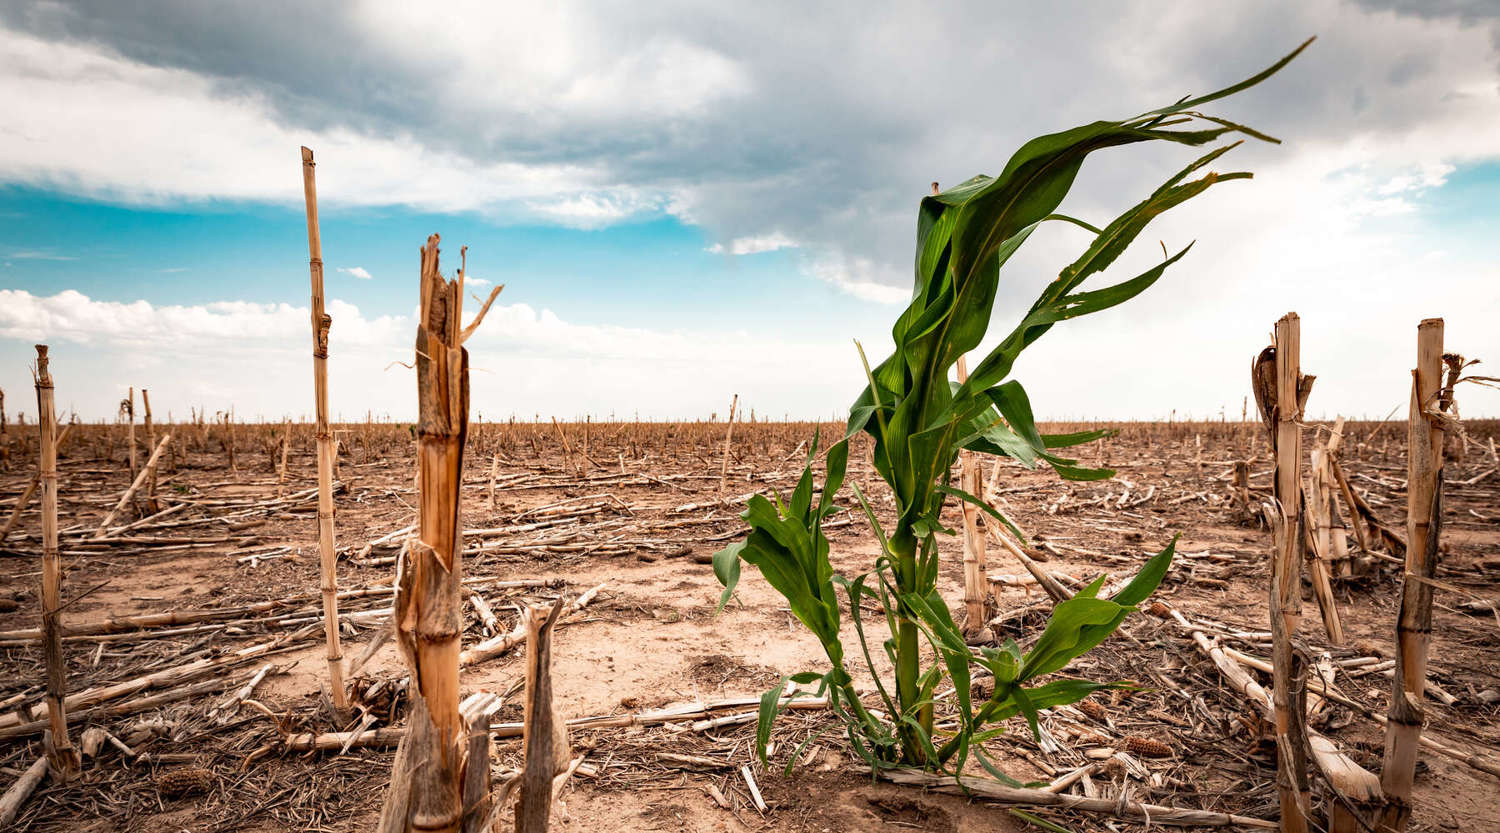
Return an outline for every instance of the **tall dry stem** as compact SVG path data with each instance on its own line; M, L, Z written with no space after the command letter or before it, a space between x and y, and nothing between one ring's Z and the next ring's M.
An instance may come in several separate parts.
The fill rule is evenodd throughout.
M138 472L138 464L135 421L134 389L132 385L128 390L127 398L122 403L121 410L125 415L128 422L127 437L128 459L130 478L134 479Z
M461 343L472 328L460 329L464 268L452 282L443 278L439 269L439 236L433 234L421 251L420 314L415 346L419 410L417 429L417 480L419 495L418 535L409 541L399 563L393 618L397 642L410 668L412 707L407 735L399 749L379 829L383 831L458 831L464 823L464 807L482 807L488 791L488 761L474 763L486 767L484 777L470 781L482 795L463 795L467 765L464 720L460 710L459 681L461 619L462 533L459 516L463 456L468 427L468 356ZM493 291L475 323L495 298Z
M1408 513L1406 558L1401 603L1396 630L1396 663L1387 723L1381 782L1386 802L1377 824L1382 830L1405 831L1411 814L1411 799L1424 714L1423 699L1431 631L1432 584L1438 561L1441 526L1444 428L1437 410L1452 401L1442 395L1444 320L1426 318L1418 327L1417 366L1413 371L1408 430Z
M8 424L4 404L5 400L4 391L0 389L0 470L8 471L10 467L10 444L8 432Z
M147 437L147 447L155 449L157 443L148 390L143 388L141 392L141 396L144 414L143 422ZM153 514L159 510L156 499L156 471L153 467L148 478L146 500L148 514Z
M291 427L290 419L284 420L279 452L277 498L283 497L288 468Z
M988 596L988 580L986 574L986 547L984 537L979 528L979 509L971 503L963 502L961 506L963 522L963 551L964 601L966 612L964 630L967 635L975 635L986 622L985 609ZM960 489L983 499L980 468L974 452L966 450L960 452ZM957 380L961 383L967 381L968 375L966 356L960 356L956 365Z
M60 621L62 567L58 544L58 489L56 420L53 383L49 367L48 346L36 344L37 357L35 384L37 395L40 457L39 464L43 539L42 602L42 626L46 681L45 701L47 708L50 733L47 754L54 770L65 780L77 775L80 766L79 756L69 738L65 705L66 687L66 667L62 652L63 627Z
M730 459L730 455L734 425L738 401L737 392L733 397L728 416L724 445L719 486L719 493L723 494L727 483L727 472Z
M318 524L321 590L324 608L326 657L333 704L337 713L344 714L348 705L343 676L338 620L336 564L332 486L335 452L328 422L328 381L327 370L328 342L331 317L324 311L324 286L313 152L309 148L301 147L306 217L310 256L311 308L318 464Z
M1300 318L1291 312L1276 322L1272 347L1263 351L1252 367L1253 388L1261 414L1267 425L1275 464L1273 489L1275 502L1269 513L1274 541L1270 595L1270 623L1273 636L1274 720L1278 754L1278 791L1280 799L1281 829L1287 833L1306 833L1310 804L1302 690L1306 670L1293 645L1300 619L1301 593L1301 565L1304 543L1301 474L1301 412L1313 379L1300 373Z

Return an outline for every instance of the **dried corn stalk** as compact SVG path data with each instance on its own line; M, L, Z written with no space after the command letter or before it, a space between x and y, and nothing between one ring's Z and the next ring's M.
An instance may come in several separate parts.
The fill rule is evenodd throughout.
M984 537L979 528L979 509L972 504L965 502L961 504L963 526L963 553L965 618L964 629L966 635L976 635L986 622L986 602L989 596L988 581L986 575L986 550ZM960 453L960 489L985 500L982 487L978 461L974 452L965 450ZM962 383L968 380L966 357L960 355L956 367L957 380Z
M1278 753L1278 790L1280 798L1281 828L1284 833L1305 833L1310 804L1302 687L1304 667L1292 644L1300 622L1302 548L1304 544L1301 476L1301 416L1314 379L1300 373L1300 318L1294 313L1289 313L1276 322L1273 345L1263 350L1252 366L1252 387L1262 418L1267 427L1275 463L1274 492L1275 504L1267 507L1274 540L1270 597L1270 623L1273 636L1274 688L1274 720Z
M468 743L459 698L462 566L459 497L469 401L467 353L462 345L495 297L494 291L470 327L460 329L464 269L453 282L443 278L439 270L439 237L432 234L421 253L421 301L415 349L419 401L417 475L420 497L417 536L409 541L399 560L393 620L396 640L412 672L410 728L398 751L390 788L380 822L380 831L459 831L464 824L464 809L485 806L489 784L487 762L475 762L486 771L470 782L471 795L464 795Z
M63 628L60 621L62 565L58 547L58 497L56 421L53 384L49 369L48 346L36 344L37 358L35 385L37 394L40 456L39 467L43 537L42 624L46 682L46 701L50 731L47 753L52 766L65 780L77 773L80 767L79 757L69 738L65 705L66 671L61 642Z
M336 561L332 484L336 459L328 423L328 377L327 372L328 340L331 318L324 310L324 287L315 180L315 164L311 148L303 147L301 151L303 170L305 205L310 257L311 307L315 387L316 436L318 457L318 536L320 560L320 586L324 604L326 656L332 700L336 711L343 713L347 708L338 625ZM226 450L229 454L231 469L234 465L232 438L226 416Z
M564 606L559 603L544 611L533 607L526 612L527 634L527 653L525 719L523 734L525 761L520 783L521 793L516 819L516 833L546 833L549 826L554 780L568 770L570 754L566 723L553 710L551 672L551 633Z
M1381 830L1404 831L1410 818L1412 791L1424 713L1422 703L1431 633L1432 580L1437 568L1442 515L1442 483L1445 431L1441 411L1451 407L1451 394L1442 387L1443 349L1443 319L1426 319L1418 327L1418 363L1413 373L1408 442L1408 520L1405 577L1397 628L1397 649L1393 688L1389 710L1381 782L1386 802L1376 826Z

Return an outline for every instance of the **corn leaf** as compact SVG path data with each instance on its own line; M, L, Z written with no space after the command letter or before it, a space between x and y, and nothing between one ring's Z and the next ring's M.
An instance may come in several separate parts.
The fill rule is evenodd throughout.
M851 407L842 440L827 451L822 489L813 470L819 437L809 447L807 465L787 501L752 496L742 516L750 528L745 540L714 555L714 573L725 587L720 609L734 591L742 559L755 566L823 645L833 667L824 678L846 727L853 749L873 767L920 763L937 768L957 754L959 769L971 750L997 776L975 736L984 737L983 724L1020 713L1035 730L1040 710L1075 700L1106 684L1062 679L1029 689L1024 684L1057 671L1107 638L1160 583L1172 559L1175 539L1110 600L1097 598L1103 579L1055 607L1049 624L1024 656L1014 643L977 655L965 644L936 588L939 565L936 535L953 533L940 523L944 502L949 496L972 503L1019 535L1013 524L990 505L949 483L960 448L1009 457L1030 468L1046 462L1065 480L1097 480L1114 476L1112 469L1087 467L1054 451L1099 439L1106 430L1042 435L1024 387L1008 376L1022 352L1058 323L1116 307L1148 290L1192 249L1189 243L1138 274L1097 288L1084 288L1085 281L1110 269L1155 219L1223 182L1248 179L1246 171L1209 171L1238 141L1207 149L1110 222L1099 225L1057 213L1085 162L1096 152L1149 141L1201 147L1231 135L1276 142L1253 128L1200 111L1201 106L1268 79L1305 48L1306 43L1266 70L1204 96L1188 97L1130 119L1098 121L1035 138L1018 148L996 176L979 175L919 202L911 299L891 328L892 351L874 368L857 341L865 385ZM893 492L896 513L889 535L856 485L856 496L880 543L872 586L834 576L823 526L844 481L849 439L860 432L872 437L872 466ZM1042 222L1066 222L1089 236L1083 250L1042 290L1018 323L983 356L963 383L950 381L955 362L986 339L1003 269ZM859 607L867 599L878 600L892 635L883 644L896 670L895 698L875 675L892 722L874 719L854 697L843 663L835 585L844 587L867 664L871 661ZM933 693L943 678L953 681L959 704L959 729L939 750L933 748ZM996 693L974 714L969 697L970 663L988 666L996 677ZM924 634L941 661L924 669L917 644ZM763 733L775 715L774 697L762 713Z

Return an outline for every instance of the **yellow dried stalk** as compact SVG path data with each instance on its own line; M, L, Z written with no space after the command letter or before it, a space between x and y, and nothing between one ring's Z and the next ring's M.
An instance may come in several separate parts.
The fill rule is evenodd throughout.
M1422 702L1431 632L1432 586L1429 582L1436 570L1441 527L1444 428L1437 410L1452 401L1442 395L1443 319L1426 319L1418 327L1418 362L1413 374L1408 443L1408 513L1406 557L1402 599L1397 625L1397 653L1392 694L1388 715L1381 784L1386 803L1378 820L1377 829L1401 832L1407 827L1424 713Z
M306 217L310 256L311 314L315 387L316 438L318 457L318 520L320 567L320 586L324 603L326 658L333 704L339 714L345 713L348 705L343 677L341 649L338 628L336 562L332 484L336 455L328 422L328 382L327 371L328 341L331 318L324 310L324 286L315 179L315 164L312 149L301 147ZM230 437L226 446L233 468L233 445Z
M1290 312L1275 323L1273 346L1263 351L1252 367L1252 385L1263 420L1267 423L1275 464L1274 494L1276 504L1268 513L1275 541L1270 594L1270 623L1273 636L1274 720L1278 752L1278 787L1283 833L1306 833L1310 802L1302 692L1303 674L1292 644L1300 623L1301 563L1304 544L1301 475L1301 417L1314 378L1300 372L1300 318Z
M463 455L468 426L468 356L461 343L475 325L461 329L463 268L454 281L444 280L439 269L439 235L432 235L421 251L421 301L415 348L419 407L417 427L417 479L420 497L417 536L409 541L399 560L393 620L396 640L410 668L412 706L408 733L399 749L379 831L457 832L465 823L464 806L481 806L488 791L488 777L475 779L472 788L481 795L464 796L467 750L459 693L462 570L459 501ZM497 293L492 292L475 323L482 317Z
M58 493L56 420L53 383L49 367L48 346L36 344L37 358L35 385L37 394L40 456L39 465L43 543L42 624L46 682L46 701L50 730L47 754L53 768L66 780L77 774L80 767L79 755L69 738L65 705L66 672L61 643L63 628L60 621L62 565L58 545Z
M964 628L966 634L977 634L987 621L985 608L988 595L988 583L986 575L986 549L984 537L979 528L979 509L968 502L962 502L963 546L964 601L966 614ZM974 452L966 450L960 452L960 489L985 500L983 493L979 463ZM959 356L956 367L957 380L962 383L968 380L966 356Z

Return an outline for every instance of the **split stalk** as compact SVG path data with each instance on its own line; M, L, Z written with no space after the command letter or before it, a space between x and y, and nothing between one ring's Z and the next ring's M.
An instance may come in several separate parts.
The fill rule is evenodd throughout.
M1289 313L1276 322L1272 349L1263 352L1255 367L1256 395L1269 428L1275 464L1274 497L1277 505L1271 515L1275 546L1270 594L1270 623L1273 636L1274 720L1278 753L1278 791L1280 798L1281 828L1284 833L1306 833L1310 803L1302 690L1307 665L1292 645L1299 627L1301 600L1301 564L1304 544L1301 473L1301 415L1312 380L1300 373L1300 318L1294 313Z
M465 722L459 699L462 564L461 560L460 487L469 408L468 359L460 326L464 269L450 282L439 273L439 236L431 235L421 253L421 300L415 349L418 390L417 452L419 507L417 537L409 541L401 556L393 617L397 641L410 668L412 706L408 734L399 750L379 829L383 831L458 831L464 825L465 808L481 808L488 802L488 761L468 761ZM485 768L466 780L468 766Z
M1436 572L1441 525L1444 427L1435 412L1452 398L1440 396L1442 385L1444 320L1427 318L1418 327L1417 367L1413 371L1408 440L1408 515L1406 556L1401 605L1396 629L1397 647L1393 689L1389 708L1381 782L1386 801L1377 827L1398 833L1406 829L1411 813L1411 799L1424 714L1423 701L1430 639L1433 592L1431 581Z

